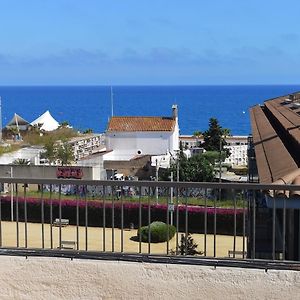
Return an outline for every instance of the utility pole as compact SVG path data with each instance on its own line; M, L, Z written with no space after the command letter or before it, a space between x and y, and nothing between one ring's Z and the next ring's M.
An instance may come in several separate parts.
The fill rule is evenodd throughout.
M114 113L114 112L113 105L114 107L113 98L113 89L111 85L111 117L113 117Z
M222 168L221 170L222 166L221 164L222 148L222 136L220 137L219 146L219 181L221 184L222 179L221 181L222 176L221 178Z
M177 155L177 182L179 182L180 172L180 166L179 155Z

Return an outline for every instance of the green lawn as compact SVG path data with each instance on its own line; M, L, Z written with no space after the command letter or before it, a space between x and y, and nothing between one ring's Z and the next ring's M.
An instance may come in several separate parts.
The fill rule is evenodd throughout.
M181 197L178 200L178 204L184 204L196 206L205 206L205 198ZM234 207L234 201L229 199L220 200L206 199L206 205L212 207L213 207L215 202L217 207L232 208ZM155 196L142 196L140 200L142 204L143 203L157 204ZM139 202L139 196L123 196L123 202ZM41 192L35 191L26 191L26 197L41 198ZM158 198L158 204L166 204L170 201L170 197L163 196ZM236 202L236 208L243 208L243 205L247 206L246 205L246 200L244 204L243 200L237 197ZM103 201L103 197L99 196L95 197L87 196L88 201ZM76 195L67 195L61 194L61 199L76 199ZM106 201L112 201L112 199L119 202L121 199L116 197L106 196ZM50 192L43 191L43 199L50 199ZM59 199L59 194L52 191L52 199ZM21 190L18 195L21 197L25 194ZM177 199L175 196L172 203L177 204ZM84 197L80 197L81 199L85 199Z

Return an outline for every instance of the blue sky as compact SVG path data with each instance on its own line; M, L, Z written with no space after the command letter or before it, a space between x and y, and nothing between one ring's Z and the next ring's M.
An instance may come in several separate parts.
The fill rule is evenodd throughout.
M0 85L69 85L88 84L95 85L194 84L299 84L300 66L300 25L299 21L300 1L237 1L224 0L214 1L190 0L186 1L172 0L128 0L124 1L78 0L26 0L0 0Z

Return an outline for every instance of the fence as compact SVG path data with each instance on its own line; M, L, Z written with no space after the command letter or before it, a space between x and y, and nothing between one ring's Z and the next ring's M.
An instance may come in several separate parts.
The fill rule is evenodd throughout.
M299 232L300 217L299 212L300 205L297 198L276 198L277 191L282 191L282 185L241 184L133 181L103 181L0 178L0 182L4 190L0 199L0 247L4 248L53 250L58 251L67 249L85 252L155 254L173 256L232 258L246 259L299 260L300 237ZM165 222L165 229L156 236L154 227L164 225L152 222ZM288 185L284 188L289 191L300 191L300 186ZM159 240L162 234L164 241Z

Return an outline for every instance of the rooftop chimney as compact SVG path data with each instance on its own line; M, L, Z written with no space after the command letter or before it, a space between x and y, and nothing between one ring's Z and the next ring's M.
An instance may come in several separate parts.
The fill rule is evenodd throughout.
M174 120L178 119L178 106L175 104L173 104L172 107L172 115L173 119L176 119Z

